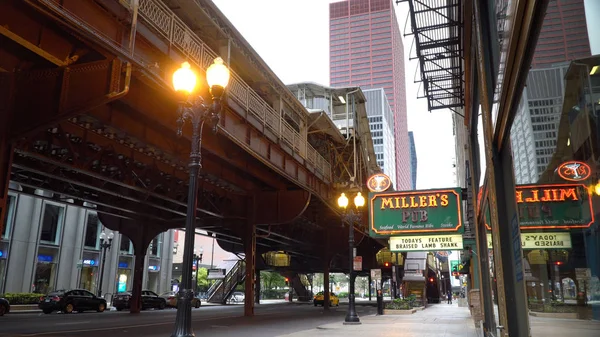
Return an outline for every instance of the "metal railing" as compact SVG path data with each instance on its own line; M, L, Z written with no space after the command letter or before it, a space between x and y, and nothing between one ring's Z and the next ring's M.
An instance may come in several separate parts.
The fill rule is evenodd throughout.
M245 261L239 260L230 271L226 274L225 278L216 282L210 287L208 292L207 301L213 303L221 303L225 304L227 299L231 294L237 285L245 279Z
M307 137L303 136L284 120L283 116L274 109L234 72L232 71L228 89L229 96L242 106L248 113L259 121L277 136L283 143L288 145L308 163L327 181L331 181L331 165L307 142ZM139 0L139 15L146 22L200 68L206 70L218 55L212 50L172 11L161 0ZM296 114L306 114L306 111L295 111Z

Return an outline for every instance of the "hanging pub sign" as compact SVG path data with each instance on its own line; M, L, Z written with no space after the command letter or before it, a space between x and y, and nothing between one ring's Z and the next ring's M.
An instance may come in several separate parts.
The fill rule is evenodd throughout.
M581 181L586 179L590 177L591 173L591 168L586 163L578 161L568 161L561 164L556 170L558 174L562 179L570 181Z
M369 200L370 235L374 237L388 236L401 234L438 233L462 233L462 226L460 188L453 188L449 189L393 192L369 193Z
M554 229L586 228L595 223L591 195L586 186L582 184L558 184L556 185L520 185L516 186L516 199L519 218L519 225L521 230ZM486 230L491 230L491 224L489 212L486 209L485 220Z
M372 192L383 192L387 190L391 187L391 182L390 178L386 175L382 173L377 173L373 175L367 180L367 185L368 189Z

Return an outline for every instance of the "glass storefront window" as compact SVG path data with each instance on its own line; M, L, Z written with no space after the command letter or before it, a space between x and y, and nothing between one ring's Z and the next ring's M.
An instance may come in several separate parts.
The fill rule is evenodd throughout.
M117 292L122 292L130 290L132 285L132 280L133 258L128 256L120 256L119 259L117 274Z
M101 230L101 225L98 218L97 214L88 212L86 228L85 237L85 241L84 243L86 248L97 249L99 248L99 234Z
M56 276L58 255L58 250L53 247L39 247L38 251L37 260L35 267L32 292L37 293L45 294L54 289Z
M163 235L162 233L153 239L153 240L150 244L149 249L150 253L148 254L151 256L160 257L161 250L162 246L162 239Z
M511 130L511 142L516 190L516 196L523 253L524 276L529 310L534 313L581 319L600 319L600 238L598 214L600 207L600 167L597 163L600 153L600 71L592 72L593 67L600 64L600 55L543 67L535 67L529 71L528 79Z
M122 234L121 235L120 247L120 251L122 254L126 254L129 255L133 254L133 247L131 242L129 238Z
M61 230L64 213L64 207L48 203L44 203L44 210L42 220L40 235L40 241L46 243L58 245L60 237L60 230Z
M78 266L81 269L80 273L80 277L79 288L89 290L87 291L96 292L97 290L97 284L99 272L99 253L92 251L84 251L82 258Z
M2 239L8 239L10 234L11 229L14 216L14 211L16 200L16 196L12 195L8 195L7 206L7 211L2 231L2 235L0 237ZM0 277L2 277L2 273L0 273Z

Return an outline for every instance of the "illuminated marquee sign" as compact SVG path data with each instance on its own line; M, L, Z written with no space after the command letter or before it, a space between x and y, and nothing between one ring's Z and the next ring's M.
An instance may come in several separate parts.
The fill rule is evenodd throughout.
M536 185L516 186L516 198L518 209L520 230L536 229L554 229L587 228L594 222L594 217L591 196L586 186L582 184L563 184L559 185ZM486 210L485 218L487 230L491 230L491 224L488 211Z
M557 169L558 174L562 179L570 181L581 181L587 179L591 175L591 171L590 167L586 163L578 161L567 161L559 166Z
M458 233L463 232L461 212L460 188L452 189L373 193L369 194L370 235L374 237L413 233L437 233L441 232Z
M533 233L521 233L521 237L522 249L526 250L541 249L567 249L572 248L571 236L569 232L553 232ZM492 234L487 234L488 249L492 249Z
M420 251L434 251L442 249L457 250L463 249L463 242L461 233L456 235L437 235L415 236L392 236L389 241L390 245L390 251L395 252Z

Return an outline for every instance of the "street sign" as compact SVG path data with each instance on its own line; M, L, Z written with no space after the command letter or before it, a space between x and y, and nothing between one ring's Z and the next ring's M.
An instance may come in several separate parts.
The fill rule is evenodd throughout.
M362 271L362 256L355 256L353 262L353 270L356 271Z
M569 232L522 232L521 235L522 250L543 249L559 249L572 248L571 236ZM491 233L487 233L488 249L492 249L493 244Z
M462 235L458 234L454 235L435 235L413 236L396 236L390 237L390 251L395 252L420 251L436 251L442 249L459 250L463 249L463 244Z
M209 280L217 279L221 279L225 278L226 273L226 269L208 269L208 273L207 278Z
M451 234L463 232L461 209L461 188L452 188L450 189L373 193L369 193L369 204L370 236L377 237L412 233L417 234L429 233L434 234L446 233Z
M372 281L380 281L381 279L381 269L371 269L371 277Z

